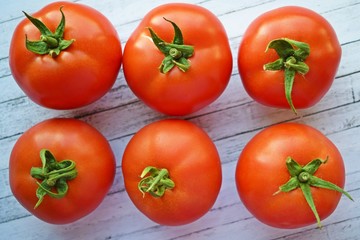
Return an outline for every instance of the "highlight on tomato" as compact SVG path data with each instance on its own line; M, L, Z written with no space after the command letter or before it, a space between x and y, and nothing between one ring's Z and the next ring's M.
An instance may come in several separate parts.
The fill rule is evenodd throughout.
M137 209L150 219L158 224L175 226L191 223L206 214L211 208L216 200L220 190L222 178L220 157L215 145L205 131L194 124L185 120L168 119L158 121L145 126L136 133L129 142L125 149L122 161L122 169L126 191Z
M336 146L324 135L314 128L304 124L294 123L283 123L266 128L254 136L246 145L240 155L237 163L235 176L238 193L244 205L255 218L268 225L279 228L298 228L317 223L318 227L322 226L321 221L331 215L338 205L342 194L352 200L351 196L343 189L345 182L345 169L342 157Z
M121 44L116 30L108 19L98 11L83 4L68 2L57 2L49 4L34 14L24 13L26 18L19 23L14 31L10 45L9 58L9 63L12 74L18 85L31 100L44 107L55 109L71 109L81 107L94 102L107 93L113 85L118 75L122 61L122 53Z
M151 108L168 115L185 115L196 112L216 100L225 89L229 81L232 70L232 56L226 32L221 22L215 15L205 8L193 4L177 3L171 3L156 7L147 14L132 34L125 45L123 63L124 76L130 88L136 96Z
M249 26L245 32L238 51L238 67L240 76L245 89L254 100L266 106L282 108L290 108L296 114L298 109L308 108L318 103L329 90L335 78L341 57L341 48L335 31L326 19L312 10L295 6L286 6L269 11L256 18Z
M92 126L80 120L57 118L43 121L30 128L19 137L12 150L9 163L9 180L11 191L20 204L32 214L43 221L54 224L66 224L79 220L96 209L106 196L113 182L115 174L115 158L111 148L105 137Z

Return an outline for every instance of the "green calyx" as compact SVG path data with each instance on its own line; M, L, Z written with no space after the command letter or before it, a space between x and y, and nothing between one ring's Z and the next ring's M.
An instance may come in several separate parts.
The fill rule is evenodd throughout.
M291 177L288 182L281 186L280 186L278 191L273 194L275 195L281 192L289 192L298 188L302 190L304 196L316 219L319 228L322 227L318 213L315 206L311 191L311 187L314 187L327 189L337 191L343 194L353 201L352 197L345 191L341 188L334 184L317 177L313 175L323 163L324 164L328 161L328 157L326 160L316 159L313 160L304 166L299 165L295 160L290 157L288 157L286 161L286 165Z
M55 57L59 55L61 51L67 48L75 41L74 39L68 40L64 40L63 38L65 26L65 17L61 6L60 11L62 16L61 20L54 33L49 30L44 23L37 19L29 15L25 12L23 12L28 19L37 27L41 34L40 40L34 41L29 41L26 34L26 48L30 51L34 53L42 55L47 54L53 57Z
M48 195L54 198L62 198L66 195L68 190L68 186L67 181L74 179L77 175L77 171L75 167L75 162L71 160L63 160L58 162L50 151L46 149L42 149L40 152L40 156L42 163L42 167L32 167L30 173L33 178L41 180L41 183L37 181L38 187L36 193L38 200L34 208L34 209L38 207L42 202L45 196ZM53 192L53 189L56 189L56 192Z
M163 19L170 23L171 23L174 29L175 33L172 43L168 43L163 40L149 27L150 34L153 41L157 48L163 53L165 57L160 65L159 69L161 73L166 73L170 71L173 67L177 66L181 71L186 72L190 67L190 61L187 59L194 55L194 47L189 45L184 45L183 35L180 28L173 22L165 18Z
M145 198L145 193L149 193L152 196L158 198L162 197L167 189L172 189L175 187L175 183L169 178L169 174L168 170L163 168L159 169L155 167L149 166L144 169L141 175L141 180L138 185L138 188Z
M290 107L295 114L298 114L293 104L291 95L295 76L296 72L304 76L309 70L309 66L304 62L310 53L310 49L309 44L285 38L280 39L276 39L271 41L266 48L266 52L270 49L274 49L277 53L280 58L274 61L275 62L268 63L263 66L265 70L273 71L284 70L285 76L284 82L285 84L285 96Z

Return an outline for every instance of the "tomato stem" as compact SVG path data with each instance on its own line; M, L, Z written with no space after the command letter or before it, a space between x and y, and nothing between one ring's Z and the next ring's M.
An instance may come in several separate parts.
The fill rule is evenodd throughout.
M57 39L53 37L49 36L41 36L40 40L41 38L41 42L42 41L48 44L49 48L54 48L58 47L59 44Z
M36 193L38 200L34 208L35 209L41 204L45 196L48 195L54 198L62 198L67 194L68 188L67 180L73 180L77 175L77 171L75 167L75 162L71 160L64 160L57 162L55 158L51 152L45 148L40 151L40 158L42 162L42 167L32 167L30 173L33 178L42 180L42 182L37 182L38 187ZM53 188L55 188L57 192L52 191Z
M169 178L169 174L168 170L164 168L160 169L156 168L157 167L147 166L143 171L140 176L142 178L138 185L138 189L142 192L144 197L146 192L157 198L162 197L167 189L172 189L175 187L175 183Z
M309 180L311 176L308 172L301 172L298 177L299 182L303 183L307 183Z
M65 26L65 16L62 10L63 7L60 7L60 11L62 16L61 20L54 33L49 30L44 23L37 19L29 15L25 12L23 12L27 18L31 21L40 32L41 33L40 40L36 41L32 41L28 40L27 35L25 35L26 39L26 48L30 51L41 55L48 54L53 57L55 57L59 55L61 51L67 48L75 41L74 39L68 40L64 40L63 38Z
M182 55L183 55L181 51L180 51L175 48L171 48L169 51L169 55L174 59L178 59L182 57Z
M281 186L280 186L278 191L273 194L275 195L281 192L289 192L299 188L302 190L304 196L316 219L319 228L322 227L319 215L316 208L311 192L311 187L325 188L326 189L337 191L343 194L353 201L352 197L346 191L334 184L325 180L319 178L313 175L317 171L321 164L325 164L328 160L327 157L325 161L319 158L313 160L306 165L302 166L289 156L286 160L286 165L291 177L289 181Z
M172 24L175 34L172 43L168 43L163 40L156 34L152 28L148 28L152 39L156 47L163 53L165 57L162 62L159 68L160 72L165 74L170 71L173 67L177 66L181 71L186 72L190 67L190 61L187 59L194 55L194 47L189 45L184 44L183 36L180 28L173 22L165 18L163 19L167 21Z
M275 71L284 70L285 76L284 80L285 86L285 96L288 103L293 112L297 115L297 112L294 106L291 95L295 76L296 72L304 76L309 70L309 66L304 62L310 53L310 49L309 44L285 38L272 40L267 46L265 53L270 49L274 49L277 53L280 58L270 63L264 64L264 70Z

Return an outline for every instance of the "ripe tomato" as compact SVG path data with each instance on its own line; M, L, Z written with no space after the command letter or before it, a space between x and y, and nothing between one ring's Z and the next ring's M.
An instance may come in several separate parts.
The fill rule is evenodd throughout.
M239 195L246 208L260 221L271 226L281 228L299 228L317 222L321 227L320 220L329 216L335 209L340 199L342 193L351 198L343 189L345 178L344 164L341 156L335 145L319 131L307 125L294 123L285 123L272 126L262 131L249 141L240 155L236 169L236 182Z
M9 63L14 78L22 90L36 103L47 108L60 109L70 109L80 107L91 103L102 97L113 85L117 77L121 65L122 57L121 45L116 31L108 19L96 10L84 5L70 2L58 2L47 5L32 16L43 22L48 29L43 29L41 33L29 19L25 19L20 22L14 31L10 46ZM37 24L41 26L38 22L27 15ZM30 51L30 49L36 51L37 53Z
M152 108L165 114L172 115L184 115L192 113L206 106L217 99L225 89L229 81L232 69L232 57L228 39L224 28L219 20L208 10L198 6L190 4L172 3L158 6L146 15L127 41L124 51L123 68L126 80L133 93Z
M241 79L246 90L252 98L262 104L273 107L290 108L296 113L296 108L308 108L317 103L327 92L331 86L337 71L341 57L341 49L335 32L330 24L320 15L310 10L300 7L290 6L276 9L265 13L254 20L247 29L244 35L238 51L238 66Z
M102 201L112 185L115 173L115 158L109 144L102 134L85 122L73 119L50 119L37 124L25 132L17 141L11 153L9 167L10 187L16 199L32 214L44 221L55 224L66 224L77 220L92 212Z
M204 131L192 123L182 120L169 119L151 123L143 128L135 134L126 147L122 161L122 168L126 190L133 203L142 213L155 222L165 225L181 225L195 221L209 211L218 196L222 180L220 159L215 145Z

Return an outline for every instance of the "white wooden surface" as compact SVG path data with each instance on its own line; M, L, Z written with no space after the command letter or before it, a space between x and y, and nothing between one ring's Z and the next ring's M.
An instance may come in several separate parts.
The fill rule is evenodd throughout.
M184 118L197 124L207 131L217 146L221 156L223 171L223 182L220 194L213 208L202 218L194 223L178 227L159 226L144 217L131 203L124 189L120 165L122 154L125 146L133 134L146 124L166 117L151 110L136 98L126 85L122 71L111 91L94 104L80 109L69 111L58 111L45 109L32 103L17 86L11 75L8 64L8 50L12 32L19 21L24 18L21 9L31 13L38 10L50 1L43 0L31 1L24 0L16 1L0 0L0 178L0 239L175 239L304 239L360 239L360 78L359 50L360 46L360 0L305 1L265 0L243 1L190 0L184 1L200 5L210 10L217 15L226 28L232 49L234 61L233 73L227 89L217 101L199 112ZM337 145L343 156L347 172L345 189L353 196L354 203L343 197L334 213L323 221L324 229L318 230L315 225L300 229L290 230L275 229L262 224L252 217L240 201L235 188L234 177L235 167L238 156L247 141L262 128L278 123L290 121L299 122L308 124L322 131ZM18 204L11 193L8 182L8 161L11 149L18 137L28 128L41 121L53 117L74 117L86 121L102 132L110 142L117 157L117 172L116 179L110 192L101 205L92 213L76 223L58 226L45 223L32 216ZM289 111L264 107L253 101L244 91L236 66L237 49L243 33L248 25L255 17L268 10L285 5L300 5L314 10L322 15L331 23L338 35L343 51L341 63L334 83L331 89L318 105L306 110L301 110L298 118ZM100 10L116 26L124 48L128 38L143 16L151 9L160 4L172 1L96 0L81 0L80 2Z

